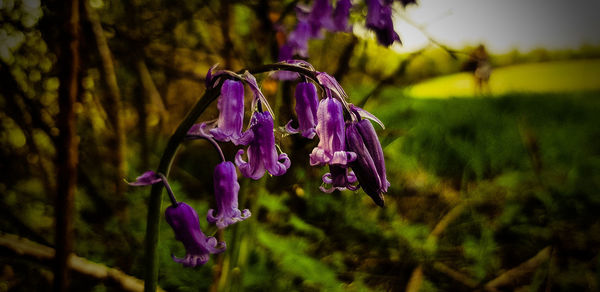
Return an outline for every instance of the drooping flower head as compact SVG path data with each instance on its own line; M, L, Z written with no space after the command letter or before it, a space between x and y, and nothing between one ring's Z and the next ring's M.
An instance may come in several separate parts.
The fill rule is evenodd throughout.
M333 31L350 32L352 27L348 25L348 20L350 12L350 8L353 6L350 0L338 0L335 9L333 13Z
M296 14L298 22L294 30L289 34L285 43L279 47L278 61L283 62L292 61L295 55L304 58L308 57L308 42L311 37L311 27L308 18L310 11L302 5L298 5L296 8ZM294 80L299 78L299 74L295 72L285 71L278 71L273 74L274 78L281 80Z
M317 124L317 119L318 97L316 88L314 84L310 82L305 81L299 83L296 87L295 94L296 104L295 109L298 119L299 129L294 129L291 125L291 119L286 126L286 130L291 133L296 133L301 132L303 137L311 139L316 135L315 127Z
M380 44L388 47L396 41L400 41L399 35L395 32L392 19L392 15L391 2L383 3L384 0L366 0L368 11L366 21L366 27L374 31Z
M317 122L316 132L320 140L318 146L314 148L310 156L310 164L313 166L317 165L332 164L344 165L356 159L356 154L350 151L346 151L343 107L340 100L344 102L344 106L347 106L346 101L347 95L335 78L323 72L318 72L316 77L318 81L324 88L326 97L320 101L317 113Z
M311 28L308 20L303 18L299 18L295 29L289 35L287 40L286 45L293 49L291 55L295 54L299 56L304 58L308 57L308 43L310 36L311 32ZM285 61L284 59L279 61Z
M180 201L176 206L170 206L165 210L165 216L168 223L172 228L175 234L175 238L183 243L186 250L186 256L183 258L178 258L172 255L174 261L182 264L187 267L194 267L204 265L209 259L210 254L216 254L225 251L226 247L225 242L217 242L216 237L208 237L201 231L198 216L195 210L190 206Z
M316 127L316 132L320 139L317 147L315 147L309 157L311 166L319 165L332 164L346 165L347 163L356 159L356 154L352 152L346 151L344 127L344 119L342 106L340 102L329 94L329 96L321 100L317 112L318 123Z
M332 7L329 0L315 0L314 4L308 17L308 21L310 25L310 34L312 38L323 38L321 31L322 28L329 29L333 29L333 22L331 17Z
M273 118L269 112L261 112L257 111L252 116L250 129L253 134L253 138L247 150L248 162L246 162L241 158L245 150L241 149L237 152L235 161L241 173L246 177L256 180L260 179L266 171L275 176L283 175L290 166L290 161L286 153L278 154L275 146Z
M207 221L210 223L215 223L220 230L234 223L247 219L251 214L247 208L242 211L238 210L238 194L240 186L237 180L236 168L232 162L226 161L220 163L215 167L213 179L214 181L214 190L218 208L218 212L217 216L214 216L215 209L209 209L207 216Z
M386 193L390 184L386 177L385 163L382 148L375 131L370 121L362 118L357 108L352 106L353 114L355 114L358 120L347 123L346 132L346 142L349 150L353 151L357 154L358 158L350 164L362 188L373 200L378 205L383 207L384 203L384 198L383 193Z
M244 87L241 81L227 79L229 80L225 80L221 88L221 94L218 100L217 106L219 110L219 116L217 122L217 127L209 130L210 134L215 138L213 139L224 142L230 141L237 145L241 144L243 123L244 111Z

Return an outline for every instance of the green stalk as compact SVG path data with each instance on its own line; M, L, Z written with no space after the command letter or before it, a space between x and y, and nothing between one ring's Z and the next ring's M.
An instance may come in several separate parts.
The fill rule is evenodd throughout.
M158 260L157 245L158 245L160 214L162 199L162 184L154 184L151 189L148 207L146 232L145 243L145 278L144 292L155 292L157 288L158 272ZM205 110L219 95L223 80L222 78L218 85L212 88L206 90L202 97L194 106L179 125L174 133L169 139L158 166L156 172L161 173L168 177L173 159L180 145L185 139L187 132L199 117ZM296 72L304 75L316 81L316 72L299 66L282 63L266 65L253 69L247 69L252 74L261 73L278 70L284 70ZM238 73L243 73L245 70Z
M157 248L159 233L159 223L162 198L162 184L153 184L151 191L148 206L146 235L145 240L145 280L144 291L149 292L156 292L158 276L158 257ZM187 132L198 118L210 104L213 101L219 96L220 90L220 85L214 88L208 89L180 124L169 140L159 163L159 166L156 172L161 173L168 177L173 159L181 143L184 139Z

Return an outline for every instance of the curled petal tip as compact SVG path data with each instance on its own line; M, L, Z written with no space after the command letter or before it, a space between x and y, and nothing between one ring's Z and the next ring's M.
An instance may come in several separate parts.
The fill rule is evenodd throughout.
M294 134L299 133L299 130L294 128L293 127L291 124L293 120L290 120L285 126L286 133L287 132L291 134Z

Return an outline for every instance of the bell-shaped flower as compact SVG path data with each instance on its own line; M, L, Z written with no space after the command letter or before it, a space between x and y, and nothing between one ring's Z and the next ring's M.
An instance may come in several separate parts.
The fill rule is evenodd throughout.
M217 122L217 127L209 130L209 132L213 137L216 140L224 142L230 141L237 145L246 143L249 138L247 133L242 133L244 113L244 87L242 81L233 80L225 80L221 88L221 94L219 98L217 106L220 112Z
M247 208L242 211L238 210L238 194L240 186L237 180L236 168L232 162L226 161L220 163L215 167L213 179L214 179L214 190L218 208L218 215L214 215L215 209L209 209L206 220L210 223L215 223L220 230L232 224L249 218L251 214Z
M311 32L311 28L308 20L304 19L299 19L299 20L294 30L289 35L286 44L293 48L293 53L299 56L304 58L308 57L308 43L310 36Z
M381 3L385 0L367 0L367 7L368 9L366 21L366 27L374 31L380 44L388 47L396 41L400 41L399 35L395 32L392 19L392 11L390 3Z
M335 164L343 166L357 158L355 152L346 151L344 125L345 125L342 106L340 102L332 97L328 93L328 97L321 100L318 107L317 114L317 118L318 122L316 128L316 132L320 140L318 146L314 148L312 152L309 156L311 166L328 164L330 165Z
M295 28L288 36L286 41L279 49L278 61L283 62L287 62L293 60L294 56L297 55L304 58L308 57L308 42L311 37L311 27L308 18L309 11L302 5L298 5L296 8L296 14L298 22ZM298 78L299 74L295 72L285 71L278 71L273 74L273 77L279 80L294 80Z
M316 88L314 84L310 82L300 82L296 87L295 94L296 104L295 109L298 119L299 129L294 129L291 125L291 119L286 126L286 130L291 133L296 133L301 132L303 137L310 139L312 139L316 133L315 127L317 124L317 111L319 102Z
M375 131L370 121L359 118L359 121L349 122L346 129L346 134L348 149L355 152L358 157L355 161L350 164L358 180L360 185L363 189L373 200L376 204L382 207L384 206L384 198L383 193L386 193L390 184L387 180L386 176L385 163L382 148Z
M248 163L241 158L245 150L241 149L237 152L235 160L236 164L239 168L241 173L246 177L256 180L260 179L267 170L272 176L277 176L285 174L290 165L290 160L285 152L278 155L275 145L273 118L269 112L260 112L256 111L252 117L250 129L253 134L253 138L247 150Z
M198 216L195 210L190 206L180 201L176 206L170 206L166 208L165 214L166 220L173 230L175 234L175 238L183 243L187 255L183 258L178 258L172 255L174 261L182 264L187 267L194 267L204 265L209 259L210 254L216 254L225 251L226 247L225 242L218 242L215 237L208 237L201 231Z
M332 9L331 5L330 0L315 0L314 4L308 17L308 21L310 25L310 34L312 38L322 38L323 36L321 32L321 28L329 29L333 29L333 22L331 17Z
M338 0L335 9L333 13L333 31L351 32L351 28L348 24L348 20L350 11L352 4L350 0Z
M337 189L341 191L347 189L355 191L360 187L354 184L358 181L355 174L346 167L344 167L337 165L329 165L330 172L323 175L322 179L324 184L332 185L329 189L321 185L320 190L326 193L330 193Z

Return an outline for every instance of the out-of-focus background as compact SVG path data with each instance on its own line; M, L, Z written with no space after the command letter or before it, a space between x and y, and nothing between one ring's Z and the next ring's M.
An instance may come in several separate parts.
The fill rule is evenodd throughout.
M293 135L276 137L283 150L291 156L292 166L285 175L253 181L240 176L240 208L249 208L253 216L223 232L229 250L196 269L185 268L171 260L171 254L183 257L185 250L165 221L161 218L159 286L168 291L337 291L598 291L600 287L600 86L600 22L598 1L534 1L420 0L417 6L394 6L394 22L404 46L381 47L364 27L365 3L356 0L352 11L353 33L325 33L323 39L310 40L308 61L317 69L337 77L352 101L380 117L387 129L377 128L384 150L390 187L384 208L377 207L363 191L320 193L321 177L328 169L309 166L308 155L318 142ZM125 1L82 0L80 4L80 72L75 105L77 159L71 244L83 263L70 277L72 291L114 291L124 286L95 272L115 268L132 277L143 279L143 245L149 188L128 187L123 179L132 180L147 169L155 169L168 137L204 91L204 76L213 63L234 71L277 61L278 48L295 25L294 6L311 1L171 1L149 0ZM62 41L65 34L62 1L0 0L0 291L36 291L48 289L53 279L51 260L54 252L57 185L66 178L58 175L61 162L56 157L64 142L59 137L59 87ZM211 230L203 219L208 209L216 207L212 190L212 169L220 159L205 141L186 142L174 162L169 182L177 195L198 210L203 230ZM264 74L257 77L276 114L275 123L282 127L293 115L293 82L280 82ZM210 120L219 116L215 102L199 120ZM221 142L227 159L232 160L238 147Z

